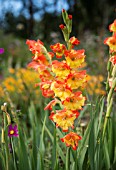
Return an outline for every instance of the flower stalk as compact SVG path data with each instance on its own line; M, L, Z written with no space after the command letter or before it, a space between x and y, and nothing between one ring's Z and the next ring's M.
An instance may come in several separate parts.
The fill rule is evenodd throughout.
M78 146L78 143L81 138L80 136L76 134L73 130L75 128L74 123L75 119L77 119L79 115L79 109L80 111L83 107L85 103L85 98L80 90L85 84L87 80L86 77L86 70L82 70L82 64L84 63L85 55L85 50L83 49L79 50L75 50L74 47L81 43L80 42L77 38L74 37L74 36L70 38L70 34L72 30L72 15L68 15L68 14L63 8L62 13L64 23L59 26L63 33L64 38L67 46L63 45L65 44L57 43L55 44L50 46L52 52L48 52L45 48L43 44L40 40L35 41L33 40L27 40L27 42L26 42L29 47L30 51L34 54L33 60L29 65L29 67L31 67L38 71L39 77L41 81L41 82L37 84L39 85L41 90L42 90L42 95L45 97L52 97L53 99L45 108L46 111L47 109L51 111L49 118L55 123L56 127L60 127L63 132L70 132L64 136L61 140L61 141L65 143L67 147L72 147L73 150L76 150ZM58 106L58 111L56 108L56 103ZM56 59L53 59L53 58L55 54ZM56 60L58 59L62 59L62 61ZM50 60L47 59L50 58Z
M112 36L105 39L104 44L108 45L109 47L109 51L110 55L107 67L108 72L108 76L106 86L106 90L108 91L107 100L107 106L105 118L104 122L103 131L103 138L104 138L108 122L108 120L110 117L112 111L113 103L113 96L116 86L116 54L115 56L116 52L116 19L109 27L110 32L112 32Z

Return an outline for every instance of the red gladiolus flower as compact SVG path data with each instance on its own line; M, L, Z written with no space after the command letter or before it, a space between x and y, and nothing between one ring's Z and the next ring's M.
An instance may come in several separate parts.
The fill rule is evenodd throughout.
M76 38L74 36L70 38L69 41L72 45L76 45L80 44L80 41Z
M32 51L33 54L37 53L36 52L40 53L43 46L43 42L39 41L41 40L34 41L36 40L27 40L26 43L29 47L30 51Z
M71 132L68 134L62 138L61 137L61 141L65 143L67 147L70 147L71 146L73 150L76 150L77 149L79 140L81 140L81 137L75 133L73 132Z
M57 58L61 58L63 56L64 52L66 49L65 45L63 44L57 43L55 44L50 46L50 47L53 51L54 53L55 51L56 55Z
M41 53L35 53L35 57L34 55L33 60L38 61L40 64L49 65L49 63L46 58L46 56Z
M12 123L10 126L9 124L8 131L8 136L10 137L14 137L12 136L17 137L19 136L18 133L17 125L16 124L13 128Z

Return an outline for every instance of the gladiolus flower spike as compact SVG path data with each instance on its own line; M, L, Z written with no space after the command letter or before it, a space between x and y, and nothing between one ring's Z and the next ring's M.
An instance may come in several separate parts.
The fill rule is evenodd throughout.
M116 18L113 23L109 25L109 31L112 32L112 36L107 38L104 40L104 44L108 45L109 47L109 52L110 56L109 54L108 68L107 66L108 70L108 76L106 85L106 89L108 94L107 99L107 107L105 119L103 131L103 139L104 137L107 125L108 119L110 117L112 105L113 105L113 92L115 92L116 90Z
M52 56L50 55L51 53L46 50L43 43L39 40L35 41L31 40L27 40L27 44L28 44L30 50L34 56L33 55L32 61L28 66L35 69L38 73L40 80L40 82L36 84L39 85L41 90L44 97L52 97L53 99L45 108L46 111L47 109L51 111L49 118L55 123L56 127L61 129L62 131L67 133L67 135L62 138L61 141L65 143L67 147L72 147L72 149L76 150L78 146L78 143L81 138L80 136L73 132L73 130L75 127L75 120L78 118L79 114L78 110L81 110L84 106L85 102L85 98L80 90L81 87L87 82L86 75L86 71L82 69L82 64L84 63L85 57L85 51L84 49L76 50L73 48L81 43L80 42L76 37L70 37L70 33L72 29L72 15L68 15L66 11L63 8L62 13L63 19L65 24L66 25L62 24L58 27L60 27L63 33L67 46L63 45L65 44L57 43L50 46L50 47L52 51ZM59 105L59 109L58 110L54 110L54 109L57 103ZM53 60L53 53L56 58L60 59L60 61L58 60ZM70 129L72 130L70 133ZM80 69L81 66L81 71Z

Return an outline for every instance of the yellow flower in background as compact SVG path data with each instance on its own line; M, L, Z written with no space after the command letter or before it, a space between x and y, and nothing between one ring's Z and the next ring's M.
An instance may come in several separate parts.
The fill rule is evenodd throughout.
M87 78L88 83L87 84L86 88L88 93L91 95L96 95L94 94L98 95L96 94L101 95L105 95L106 93L104 89L103 91L103 84L102 84L104 80L104 77L101 75L94 76L88 75Z
M18 69L9 68L9 77L7 77L2 81L0 89L0 99L2 96L3 100L5 98L4 89L3 91L4 87L8 92L10 96L13 101L17 101L20 102L21 100L24 101L28 101L31 94L32 97L33 95L33 101L37 103L38 102L38 98L40 95L39 89L35 88L35 83L37 83L38 78L38 74L35 72L31 70L22 68Z
M0 98L4 98L4 91L2 87L0 85Z

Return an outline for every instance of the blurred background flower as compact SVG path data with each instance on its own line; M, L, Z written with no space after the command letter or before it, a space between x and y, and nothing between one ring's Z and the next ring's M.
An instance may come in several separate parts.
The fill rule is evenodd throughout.
M0 54L4 53L4 49L2 48L0 48Z

